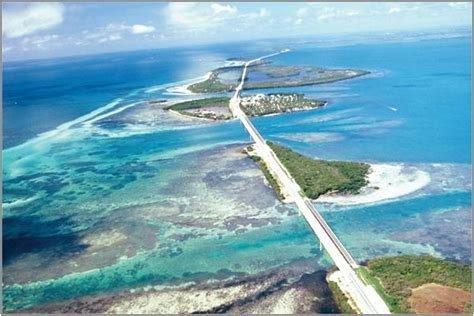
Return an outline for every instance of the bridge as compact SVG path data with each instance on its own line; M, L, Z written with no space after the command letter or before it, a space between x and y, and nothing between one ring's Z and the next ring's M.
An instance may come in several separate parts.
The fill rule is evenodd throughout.
M243 89L248 70L248 66L256 62L289 51L285 50L280 52L260 57L246 62L243 66L242 76L233 96L230 100L229 105L232 115L240 120L252 138L255 143L254 147L256 152L266 164L268 168L277 179L283 189L296 204L298 208L341 273L339 279L344 286L345 291L361 313L366 314L390 314L388 307L372 286L364 284L354 270L359 267L357 263L348 252L327 223L311 202L305 195L294 179L272 150L244 112L240 109L240 94Z

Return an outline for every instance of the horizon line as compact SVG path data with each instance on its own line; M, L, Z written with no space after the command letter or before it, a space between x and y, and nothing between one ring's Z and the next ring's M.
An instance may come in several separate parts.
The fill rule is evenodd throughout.
M349 31L332 33L312 34L311 33L283 36L275 36L250 39L243 39L224 41L210 41L196 42L193 44L187 44L165 45L152 48L142 48L126 50L115 50L93 53L86 53L82 54L47 57L20 59L15 59L5 60L3 53L1 57L2 61L2 65L9 63L30 62L46 60L50 60L85 57L90 57L111 54L127 53L156 50L178 48L187 48L193 46L202 47L222 44L239 43L250 41L275 40L280 39L290 39L308 37L318 37L344 36L361 34L374 35L383 35L380 33L385 33L389 32L393 34L398 34L422 31L434 32L436 30L447 28L451 31L458 29L468 29L472 39L472 25L454 25L450 27L443 26L429 27L422 27L415 29L384 29L372 31Z

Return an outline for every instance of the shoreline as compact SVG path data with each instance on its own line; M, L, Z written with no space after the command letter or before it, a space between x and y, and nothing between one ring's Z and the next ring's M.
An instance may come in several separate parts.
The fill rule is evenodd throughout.
M237 313L289 313L318 313L329 308L332 312L336 311L326 280L327 269L315 265L307 259L293 264L288 264L255 274L240 274L210 278L209 280L200 280L167 284L148 285L135 287L116 292L97 294L55 302L51 302L23 309L10 310L15 313L88 313L92 312L107 313L165 314L216 313L220 312ZM310 304L317 300L316 304Z
M249 113L249 117L254 118L263 117L267 117L297 112L314 110L324 108L328 105L328 101L323 101L317 100L322 103L314 106L309 106L303 105L299 107L290 108L283 111L263 114L259 115L258 114L250 115ZM167 105L169 106L162 108L166 111L169 111L176 115L190 119L197 119L204 120L210 122L223 122L228 121L236 119L232 117L224 118L214 118L216 119L210 118L202 117L188 113L184 113L177 110L172 110L168 101ZM171 106L181 102L179 101L175 102L172 102ZM210 98L203 98L202 100L208 99ZM193 99L196 100L200 100L202 99Z
M220 120L215 120L202 117L193 116L184 114L174 110L168 109L169 110L164 110L172 113L175 115L181 117L179 118L184 118L188 120L194 120L194 119L203 121L212 122L216 122Z
M212 74L212 71L205 74L205 75L198 78L189 83L177 86L173 86L166 89L166 93L172 95L192 95L199 94L189 90L189 86L198 83L208 80Z
M370 204L397 199L411 194L425 187L432 181L429 173L412 166L408 166L402 163L394 164L385 163L377 164L370 164L369 172L366 177L367 183L358 194L330 193L323 194L316 199L310 199L314 203L322 203L331 204L339 206L350 206L366 204ZM265 178L266 184L272 188L279 198L278 198L283 204L293 203L293 201L278 181L273 178L273 174L269 171L272 179ZM252 159L255 161L255 157L260 157L259 152L252 146L247 146L243 151ZM267 167L259 164L259 168L265 173L262 169ZM273 188L274 184L279 188ZM272 184L273 180L276 183Z
M352 195L336 193L322 195L312 202L326 203L344 206L368 204L395 199L411 194L421 189L430 183L431 179L430 174L415 167L408 167L404 163L396 164L385 164L370 164L369 174L367 176L368 184L362 188L359 194ZM411 170L406 170L408 168Z
M317 82L307 82L295 84L278 83L274 85L264 86L256 86L248 85L244 88L249 91L267 89L293 88L317 85L328 84L348 80L355 79L372 74L372 72L368 71L361 71L351 76L344 78L337 78L325 80ZM184 90L186 95L197 94L220 93L225 93L234 91L236 89L232 88L232 87L226 90L209 92L193 92L188 89L190 85L201 83L209 80L214 71L212 71L201 77L203 80L184 85L179 86L173 89L176 91L180 91ZM173 87L166 89L172 93Z
M254 87L250 86L245 87L247 91L248 90L270 89L289 88L303 87L307 86L327 84L333 83L341 81L349 80L372 74L368 71L364 71L364 73L359 73L347 78L330 79L326 81L317 82L313 82L303 83L293 85L277 84L279 85L265 87L259 86Z
M251 116L249 117L255 118L264 117L279 116L277 115L289 114L295 112L308 111L318 109L327 105L325 103L325 105L317 107L295 108L294 109L283 112L270 113L268 114ZM166 111L171 112L176 115L189 119L197 119L206 121L211 122L223 122L230 121L235 119L237 118L223 119L209 119L207 118L190 115L184 114L178 111L177 111L169 109L164 111Z

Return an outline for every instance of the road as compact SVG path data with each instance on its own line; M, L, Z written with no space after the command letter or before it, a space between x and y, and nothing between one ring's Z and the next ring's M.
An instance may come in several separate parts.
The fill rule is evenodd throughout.
M267 166L272 172L281 185L283 190L287 193L295 203L339 270L349 296L362 314L390 314L388 307L373 287L364 284L355 271L358 265L311 202L304 194L299 186L260 134L240 107L240 94L243 89L249 65L256 62L276 55L288 51L288 49L277 53L268 55L246 62L243 69L241 80L229 104L230 109L234 116L240 119L240 120L251 136L255 143L255 149L260 157L264 160Z

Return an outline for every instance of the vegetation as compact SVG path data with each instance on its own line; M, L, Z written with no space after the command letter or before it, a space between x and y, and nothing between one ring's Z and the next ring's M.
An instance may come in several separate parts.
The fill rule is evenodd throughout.
M257 116L276 113L280 113L290 111L297 109L309 109L325 105L325 101L306 99L303 94L289 93L287 94L270 94L266 95L262 94L255 95L242 98L241 105L242 110L249 116ZM164 109L177 111L183 114L195 117L219 120L231 119L231 113L228 108L230 99L227 97L213 97L182 102L167 107Z
M185 115L201 118L216 120L225 120L231 118L231 114L228 108L229 98L225 97L212 97L214 98L209 98L187 101L179 103L164 108L168 110L173 110L181 113Z
M289 149L278 145L271 142L267 142L274 152L302 189L307 197L314 199L325 193L332 192L350 193L354 194L358 193L361 188L367 184L366 176L369 169L369 164L354 162L332 161L317 160L304 156Z
M360 70L340 69L325 69L316 67L304 66L287 66L271 65L267 62L262 62L250 65L248 77L246 78L245 89L262 89L269 88L290 87L328 83L358 77L369 73L370 72ZM229 66L215 69L211 73L208 79L191 85L187 88L194 93L204 93L227 92L234 90L239 83L241 77L237 76L232 80L224 80L219 76L234 71L241 71L243 66ZM258 80L249 80L255 72L259 77L263 77L266 79Z
M264 174L264 175L266 179L270 185L274 190L279 200L283 200L284 198L283 194L282 194L280 186L274 177L273 177L264 161L258 156L253 155L249 156L258 164Z
M401 307L400 300L388 294L384 289L379 279L373 276L366 267L360 267L357 271L357 273L362 280L367 284L372 285L377 292L382 298L392 312L401 312L405 310Z
M241 105L242 110L249 116L258 116L276 113L281 113L299 109L309 109L324 106L327 102L305 98L304 94L292 93L279 93L277 94L259 94L242 98Z
M177 103L172 105L165 108L167 110L183 111L185 110L203 108L212 106L215 107L219 106L223 106L227 107L229 104L229 100L231 100L227 97L214 97L212 98L207 98L188 101Z
M471 267L462 265L429 256L413 256L407 255L402 256L383 258L379 258L368 261L366 266L358 270L359 275L368 283L373 285L389 306L392 312L410 312L410 308L408 300L411 294L411 290L427 283L432 283L459 288L468 291L471 289Z
M234 84L227 84L220 82L217 78L213 79L210 78L205 80L188 86L188 90L189 90L194 93L206 93L227 92L232 91L237 85L238 84L232 85Z
M205 93L228 92L234 90L239 83L237 78L234 83L224 83L219 79L219 75L228 72L238 70L242 71L243 66L230 66L228 67L223 67L213 70L207 79L203 81L188 86L188 90L194 93Z
M348 298L347 297L340 289L337 283L329 280L328 284L331 291L334 299L341 313L348 314L356 314L356 311L352 308L348 302Z
M254 89L277 88L313 85L328 83L354 78L368 74L369 72L360 70L338 69L326 69L311 67L301 67L293 66L289 67L283 66L272 66L264 65L263 68L253 70L258 71L269 77L267 80L257 81L246 81L245 86L246 89Z

